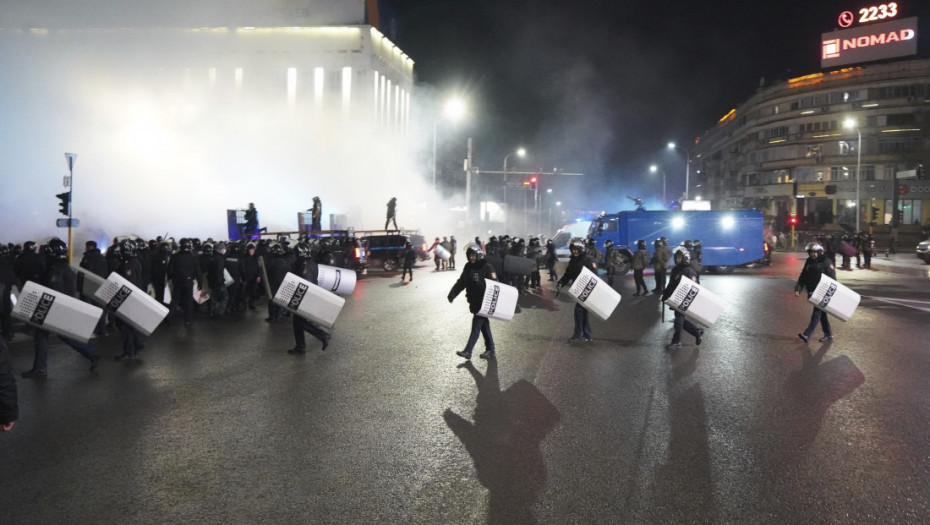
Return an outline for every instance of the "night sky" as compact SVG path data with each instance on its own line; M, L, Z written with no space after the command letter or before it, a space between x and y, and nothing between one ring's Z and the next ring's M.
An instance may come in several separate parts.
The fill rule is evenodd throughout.
M474 137L475 165L487 169L500 169L505 154L522 145L531 153L520 167L548 170L555 166L586 173L585 186L607 187L606 201L589 204L609 208L626 193L649 193L661 187L648 177L648 166L655 162L667 171L668 194L684 190L684 154L674 155L664 147L670 140L683 144L692 141L727 112L749 98L760 85L820 71L820 34L837 29L837 17L844 9L855 12L869 4L844 1L793 1L625 2L593 0L495 0L491 1L389 0L397 24L383 28L414 61L418 85L441 94L464 93L472 103L474 113L466 128L458 132ZM899 1L900 17L919 15L924 29L930 21L930 2ZM928 37L919 34L920 57L928 58Z

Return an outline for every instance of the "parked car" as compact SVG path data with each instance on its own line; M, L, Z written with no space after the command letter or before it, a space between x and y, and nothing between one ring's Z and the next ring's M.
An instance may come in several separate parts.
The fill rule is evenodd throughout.
M924 261L925 263L930 264L930 240L926 240L919 243L916 248L916 257Z
M373 268L380 267L387 271L393 271L401 266L401 254L406 242L412 241L410 236L403 234L374 234L367 235L361 239L362 244L364 247L369 266Z

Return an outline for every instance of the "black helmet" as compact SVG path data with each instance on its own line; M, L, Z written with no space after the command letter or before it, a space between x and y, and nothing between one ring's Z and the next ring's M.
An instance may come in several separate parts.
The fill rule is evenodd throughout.
M285 247L279 242L275 242L270 245L269 250L271 255L279 256L285 254Z
M8 256L10 252L10 247L6 244L0 244L0 257L4 257Z
M33 252L33 254L36 250L36 243L33 241L27 241L23 244L22 248L22 252L24 253L29 252Z
M569 246L570 250L573 249L577 249L584 254L586 248L584 240L578 237L572 239Z
M182 252L190 252L192 249L192 241L188 238L182 238L179 242L179 250Z
M135 241L129 238L125 238L120 241L117 249L116 254L120 259L124 261L128 260L137 256L136 247Z
M689 250L691 250L693 247L693 242L690 240L684 240L686 241L682 241L681 246L683 246Z
M213 243L209 242L205 242L201 247L201 253L204 255L213 255L214 251L214 247Z
M257 249L256 248L256 246L252 243L248 243L246 246L246 251L253 250Z
M476 245L470 245L466 250L466 258L470 257L473 253L476 257L476 260L483 260L485 256L483 251L480 246Z
M818 253L818 255L822 255L824 253L824 249L822 245L816 242L809 242L805 248L805 252L813 251Z
M641 240L637 240L636 243L638 249L646 249L646 244L645 240L639 239Z
M676 247L673 257L677 259L678 256L681 255L683 259L683 264L690 264L691 259L691 255L687 248L683 246L678 246L680 247ZM677 260L676 263L677 265Z
M300 242L295 247L295 252L298 259L305 260L312 258L311 248L310 244L305 242Z
M62 260L67 260L68 256L68 251L66 243L57 237L49 240L45 247L46 256L51 259Z

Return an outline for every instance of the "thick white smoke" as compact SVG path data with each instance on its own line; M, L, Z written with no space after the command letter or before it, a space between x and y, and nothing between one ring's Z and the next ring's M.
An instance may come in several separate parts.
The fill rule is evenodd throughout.
M0 200L3 243L67 234L54 226L59 217L56 194L65 191L61 180L68 172L64 152L78 153L73 179L73 216L82 221L75 233L75 244L91 238L99 242L132 232L147 239L160 235L227 238L226 209L243 209L253 201L267 231L296 231L298 213L312 206L312 197L319 196L323 203L323 227L329 227L329 214L345 215L345 225L361 230L383 228L387 201L397 196L397 223L404 228L421 228L426 235L452 235L461 218L449 209L463 202L463 196L443 203L433 191L424 157L431 148L431 126L412 121L406 133L383 129L363 118L344 118L341 107L318 110L299 98L292 108L287 105L283 81L278 96L267 96L267 92L231 98L227 94L186 88L174 62L181 62L186 49L159 50L158 57L169 56L164 65L147 63L137 50L109 50L105 60L89 58L80 47L33 49L22 44L7 46L0 63L6 73L0 81L0 120ZM28 38L10 42L36 42Z

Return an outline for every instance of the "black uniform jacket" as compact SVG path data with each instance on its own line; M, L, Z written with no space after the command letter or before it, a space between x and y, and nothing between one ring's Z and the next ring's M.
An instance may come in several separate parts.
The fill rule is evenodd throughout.
M477 313L480 309L484 295L485 289L485 279L490 279L495 280L495 268L485 260L479 260L474 263L470 262L465 265L461 274L449 293L448 298L450 302L464 289L471 313Z

